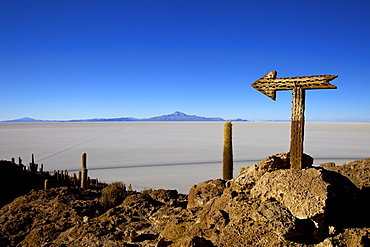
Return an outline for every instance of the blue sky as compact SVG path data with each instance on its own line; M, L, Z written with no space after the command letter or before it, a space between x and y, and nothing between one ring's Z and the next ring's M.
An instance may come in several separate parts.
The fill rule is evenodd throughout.
M337 86L337 90L312 90L306 93L306 119L334 121L341 120L370 120L370 84L370 1L365 0L347 1L316 0L312 1L257 1L235 0L228 1L176 0L85 0L62 0L14 1L0 0L0 106L0 120L5 120L26 117L58 120L103 117L133 117L144 118L180 111L193 115L259 120L266 119L290 119L291 109L291 91L277 92L277 100L273 101L249 85L273 69L278 71L278 77L321 74L336 74L340 76L331 83Z

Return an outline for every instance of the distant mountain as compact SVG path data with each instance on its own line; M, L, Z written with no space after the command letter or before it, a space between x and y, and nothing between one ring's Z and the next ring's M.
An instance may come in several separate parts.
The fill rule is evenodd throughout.
M166 115L158 116L150 118L141 119L129 117L113 118L96 118L90 119L68 120L63 121L51 120L40 120L27 117L19 119L4 121L1 122L99 122L126 121L225 121L224 119L217 117L204 117L193 115L188 115L184 113L178 111L174 112L174 113ZM232 121L247 121L249 120L245 120L238 118L239 119L231 120Z
M184 113L177 111L173 113L172 114L154 117L144 120L147 121L225 121L221 118L215 117L210 118L193 115L188 115Z
M90 119L72 120L67 120L62 122L104 122L125 121L143 121L140 119L129 117L122 117L120 118L98 118Z
M42 120L30 118L29 117L26 117L22 118L13 120L1 121L4 122L45 122L45 120Z

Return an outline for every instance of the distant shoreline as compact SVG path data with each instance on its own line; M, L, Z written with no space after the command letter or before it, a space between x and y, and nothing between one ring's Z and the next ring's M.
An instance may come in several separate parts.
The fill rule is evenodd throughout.
M232 119L225 119L218 117L206 117L193 115L189 115L178 111L167 115L157 116L149 118L120 117L116 118L99 118L83 119L61 120L48 120L36 119L28 117L24 117L19 119L8 120L0 121L1 122L22 122L26 123L31 122L163 122L190 122L194 121L199 122L222 122L226 121L241 122L290 122L290 119L286 120L279 119L267 120L260 119L256 120L249 120L240 118ZM306 119L306 122L370 122L370 118L354 119L336 118L338 119Z

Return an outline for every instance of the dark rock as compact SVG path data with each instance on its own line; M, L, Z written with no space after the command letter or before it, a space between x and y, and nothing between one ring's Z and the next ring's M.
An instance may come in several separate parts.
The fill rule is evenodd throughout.
M213 243L210 241L202 237L195 236L193 237L186 237L182 239L177 243L173 246L184 247L214 247Z
M150 193L150 196L154 199L160 202L164 203L168 203L173 201L177 199L178 199L179 195L177 190L171 190L157 189L159 190L155 190Z

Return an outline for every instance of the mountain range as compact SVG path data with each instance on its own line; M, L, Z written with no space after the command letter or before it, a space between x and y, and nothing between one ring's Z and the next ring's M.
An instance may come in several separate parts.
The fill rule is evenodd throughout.
M218 117L205 117L193 115L188 115L184 113L177 111L171 114L142 119L129 117L111 118L96 118L90 119L68 120L61 121L57 120L42 120L26 117L18 119L3 121L1 122L97 122L120 121L227 121L223 119ZM247 121L249 120L245 120L238 118L230 121Z

